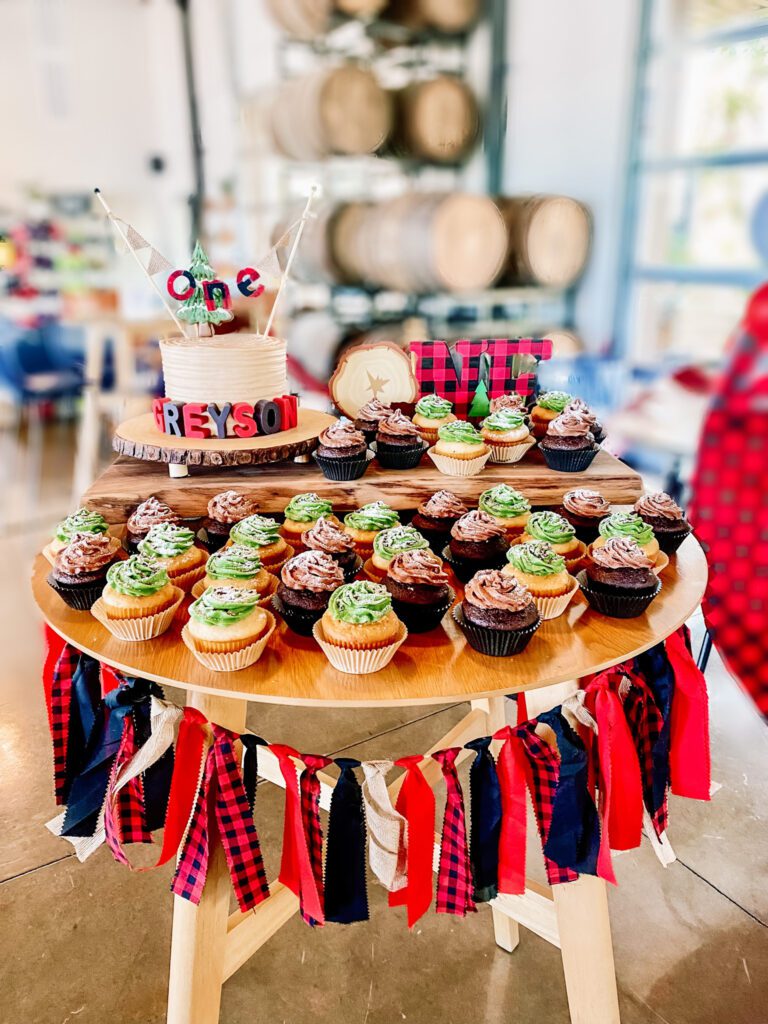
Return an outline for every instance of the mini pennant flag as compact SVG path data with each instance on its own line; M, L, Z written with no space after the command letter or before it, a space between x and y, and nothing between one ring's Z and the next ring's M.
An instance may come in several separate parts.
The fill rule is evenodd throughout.
M679 630L667 638L665 647L674 675L674 686L670 717L670 770L671 790L675 795L709 801L711 784L708 697L705 679L700 669L696 665L686 641L685 631Z
M463 794L455 763L461 748L453 747L435 753L431 756L440 765L446 785L446 802L441 839L436 898L436 912L463 916L476 910L473 894L473 879L467 843L467 834Z
M369 914L366 878L366 827L361 789L353 769L360 767L360 762L350 758L338 758L334 761L341 771L332 795L329 814L325 869L325 920L343 924L368 920Z
M470 856L474 881L474 899L478 902L488 902L498 895L499 848L502 814L501 790L495 764L490 751L491 736L469 741L466 746L476 754L470 769L470 803L471 811Z
M134 250L141 250L149 247L149 243L129 224L123 222L126 229L126 236L129 247Z
M301 813L305 841L311 867L313 892L310 898L306 885L302 885L300 904L300 912L303 919L312 926L323 924L325 920L323 872L323 838L320 814L320 782L317 776L317 772L331 763L331 759L324 756L307 754L300 756L305 766L300 778Z
M363 762L362 768L365 779L362 789L369 840L369 861L372 872L382 885L391 893L404 888L407 881L404 851L406 822L404 817L393 807L386 782L386 776L393 766L393 762L389 760Z
M418 754L396 760L395 764L406 769L405 778L396 802L396 810L406 819L407 827L402 838L403 848L397 857L405 856L407 881L405 887L389 894L389 906L406 906L408 926L412 927L430 906L432 899L432 866L434 839L435 797L419 766L423 758Z
M168 273L174 269L172 264L157 250L153 247L150 247L149 259L146 266L147 272L151 277L162 272Z

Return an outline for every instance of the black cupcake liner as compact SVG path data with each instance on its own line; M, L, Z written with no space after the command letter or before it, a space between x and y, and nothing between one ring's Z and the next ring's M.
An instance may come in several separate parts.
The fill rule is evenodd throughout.
M491 559L480 561L456 558L451 552L450 547L446 545L438 554L448 563L456 576L461 582L466 583L479 571L489 569L502 569L506 563L506 553Z
M321 619L324 613L324 609L312 610L294 608L284 604L277 594L273 594L271 601L272 607L280 616L291 630L302 636L311 636L315 623Z
M638 617L644 613L663 587L661 580L657 580L657 585L653 591L641 594L615 591L610 592L593 589L589 586L589 581L586 571L582 571L577 574L576 578L585 597L592 608L596 611L608 617L626 619Z
M335 481L348 481L358 479L364 475L369 463L373 457L373 453L367 449L364 453L353 457L335 458L323 456L313 452L312 456L326 478Z
M377 442L375 452L377 460L383 468L399 470L406 470L416 467L429 447L428 442L421 442L418 446L408 447L391 446Z
M425 633L437 628L455 600L456 596L454 589L449 588L449 593L445 599L434 605L419 604L392 598L392 606L396 615L405 625L410 633Z
M574 528L576 537L583 542L588 545L594 542L599 537L599 525L591 526L577 525L571 522L571 524Z
M463 633L468 643L482 654L493 657L508 657L522 652L528 644L533 635L542 623L540 618L532 625L520 630L498 630L486 627L480 627L468 621L464 615L462 607L459 603L453 610L453 616L454 620Z
M345 583L352 582L360 571L363 565L363 559L359 556L357 556L351 565L342 567L343 569Z
M101 595L105 585L105 579L89 584L81 584L71 585L58 582L50 573L47 578L47 582L68 606L78 611L89 611Z
M684 531L666 533L661 531L655 533L655 536L661 550L668 555L673 554L677 551L683 542L692 532L692 527L688 524L688 528Z
M419 531L428 542L431 550L437 555L442 557L442 553L444 548L450 540L450 529L445 531L432 531L428 532L423 530Z
M549 468L556 471L573 473L585 471L596 456L599 449L597 445L587 449L567 450L550 450L540 445L538 446Z
M196 538L209 553L213 553L223 548L227 543L229 539L229 533L223 534L208 531L207 527L203 527L196 533Z

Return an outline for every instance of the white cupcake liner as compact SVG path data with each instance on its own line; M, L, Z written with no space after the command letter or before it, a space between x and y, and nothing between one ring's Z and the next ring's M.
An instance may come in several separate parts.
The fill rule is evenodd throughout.
M570 578L570 588L568 592L564 594L555 596L538 596L534 595L534 600L542 620L550 620L558 617L563 614L579 588L578 580L574 577Z
M187 593L191 591L195 583L202 579L206 574L205 562L201 565L187 572L169 578L173 586L178 588Z
M536 445L536 440L532 437L529 441L525 441L514 445L490 445L491 453L489 461L496 464L512 464L520 461L530 448Z
M283 566L293 557L297 550L290 544L288 544L286 550L285 556L277 562L268 564L266 563L262 563L264 569L271 574L275 576L279 575Z
M152 615L134 618L116 619L109 618L102 598L98 599L91 608L91 613L115 638L128 642L140 642L153 639L161 635L169 629L175 616L176 612L185 596L184 591L174 586L177 596L176 600L170 607Z
M486 453L479 457L465 460L436 453L433 447L426 452L439 471L446 475L456 477L473 477L482 472L491 455L491 451L489 447Z
M270 638L276 627L276 621L272 613L265 609L269 624L266 632L260 636L257 640L241 650L230 652L219 653L198 651L190 634L188 623L183 627L181 635L183 642L197 660L207 668L216 672L232 672L242 670L254 664L261 656Z
M404 624L400 623L401 629L400 637L393 643L387 646L373 649L358 649L344 648L328 642L325 638L321 619L313 626L313 636L334 668L344 673L355 675L371 674L384 668L392 659L399 648L408 636L408 631Z

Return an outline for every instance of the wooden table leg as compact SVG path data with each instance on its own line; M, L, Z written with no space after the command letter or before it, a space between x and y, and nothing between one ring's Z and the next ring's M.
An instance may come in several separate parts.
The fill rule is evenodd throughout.
M225 974L225 947L227 938L231 884L223 848L215 835L211 839L210 857L205 886L198 906L178 896L174 896L174 906L167 1020L169 1024L218 1024L221 992ZM213 697L191 692L188 703L203 713L208 719L239 733L245 729L247 701Z
M598 877L583 875L576 881L554 886L553 893L570 1014L572 1024L619 1024L620 1019L606 888L606 883Z

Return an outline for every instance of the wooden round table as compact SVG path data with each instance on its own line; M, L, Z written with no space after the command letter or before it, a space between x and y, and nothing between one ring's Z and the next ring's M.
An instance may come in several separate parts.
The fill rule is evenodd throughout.
M634 620L608 619L593 611L579 592L561 618L544 622L525 651L511 659L490 659L470 649L449 614L438 631L409 637L386 670L358 678L335 671L311 638L297 637L281 621L267 651L252 668L236 673L214 674L198 663L179 639L188 601L183 604L169 633L147 644L117 641L89 614L70 610L45 582L50 566L42 555L35 560L32 583L35 600L49 626L78 649L123 672L187 690L189 702L212 720L237 732L244 731L248 702L339 708L403 706L471 702L471 712L430 749L464 745L470 739L492 733L505 724L505 695L576 680L643 652L675 631L699 606L706 584L708 566L695 538L689 536L662 575L662 591L644 615ZM175 896L168 1012L169 1024L216 1024L222 984L298 910L298 899L278 881L272 884L270 897L249 914L229 913L230 881L222 846L215 843L200 906ZM582 876L575 882L550 888L527 879L525 896L499 896L492 904L496 942L510 952L517 946L519 922L561 949L572 1024L618 1024L619 1016L605 883L596 877ZM276 757L263 747L259 757L259 775L284 786ZM335 779L321 773L321 805L327 810ZM431 784L441 777L439 766L427 757L421 767ZM399 778L389 787L394 797L399 787Z

